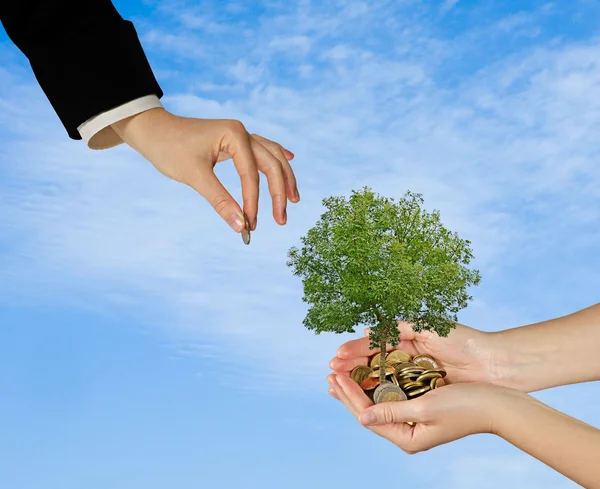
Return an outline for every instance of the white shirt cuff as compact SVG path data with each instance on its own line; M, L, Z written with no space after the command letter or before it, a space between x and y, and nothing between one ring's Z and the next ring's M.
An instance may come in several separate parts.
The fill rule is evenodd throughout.
M107 149L123 143L122 139L118 135L112 128L111 124L145 111L150 109L163 107L159 99L156 95L149 95L131 101L108 111L99 114L89 119L78 127L78 131L82 138L87 144L89 148L94 150Z

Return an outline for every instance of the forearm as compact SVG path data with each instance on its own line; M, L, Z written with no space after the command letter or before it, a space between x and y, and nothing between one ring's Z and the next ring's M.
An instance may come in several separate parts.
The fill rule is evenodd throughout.
M600 451L600 430L555 410L526 394L515 391L503 397L495 414L495 433L510 443L541 461L587 489L600 489L599 455Z
M132 23L122 18L110 0L58 0L54 1L30 0L0 0L0 19L9 37L28 59L40 85L71 138L82 139L77 128L91 118L140 97L154 95L160 98L163 94L155 78L141 45L136 31Z
M499 353L498 365L502 365L497 373L499 383L526 392L530 392L556 386L596 380L600 380L600 356L597 349L600 344L600 303L567 316L492 334L492 340L496 343L495 348Z

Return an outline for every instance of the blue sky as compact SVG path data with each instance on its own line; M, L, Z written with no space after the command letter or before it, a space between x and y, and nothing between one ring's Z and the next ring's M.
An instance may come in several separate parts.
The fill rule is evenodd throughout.
M0 33L0 486L12 489L113 489L183 487L362 487L373 482L373 464L363 460L383 451L404 484L427 483L432 489L576 487L535 460L490 435L473 437L411 457L361 427L345 409L327 395L328 362L337 346L353 336L315 335L304 330L301 285L285 266L286 252L321 214L321 198L367 185L384 195L401 196L407 189L423 193L428 207L439 209L446 224L471 241L483 279L461 321L489 332L569 313L598 302L599 276L600 118L600 7L597 2L385 1L310 1L204 2L115 0L116 7L133 22L165 94L163 102L170 111L186 116L241 119L249 130L279 141L293 151L302 201L289 209L289 224L282 229L269 218L269 200L261 202L258 227L248 248L192 190L166 179L126 146L96 153L68 139L19 51ZM598 383L556 389L536 394L543 402L600 427ZM241 192L231 163L218 166L218 174L237 197Z

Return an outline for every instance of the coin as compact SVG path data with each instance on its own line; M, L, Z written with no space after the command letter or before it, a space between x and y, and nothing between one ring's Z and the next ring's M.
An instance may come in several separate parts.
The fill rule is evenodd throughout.
M408 398L416 397L429 391L432 388L428 385L425 385L425 386L407 391L406 394Z
M370 369L372 370L370 374L369 373L369 377L373 378L375 377L379 377L380 373L380 369L378 368L374 369ZM388 366L385 370L385 376L392 375L396 372L395 371L393 368L389 367Z
M364 391L368 391L369 390L374 389L380 384L379 377L375 378L370 378L370 377L361 382L360 386Z
M395 350L388 354L386 361L387 360L397 362L399 363L404 362L410 362L411 358L409 354L406 352L402 350Z
M417 365L411 362L401 362L395 366L396 371L400 374L403 370L417 367L418 369Z
M434 369L431 369L427 370L427 373L438 373L440 374L442 378L446 377L447 373L444 369L438 368Z
M412 382L407 383L404 385L402 387L404 391L408 391L415 388L419 388L424 386L426 384L424 384L420 382L410 381Z
M432 378L430 382L430 386L432 390L433 389L437 388L439 383L442 382L443 382L440 376L437 378Z
M350 376L356 383L360 385L373 371L370 367L366 366L357 366L351 372Z
M429 355L425 354L421 354L414 357L413 360L414 363L427 369L437 369L440 367L439 366L435 360Z
M406 370L400 374L395 374L398 376L398 380L403 379L415 379L421 375L426 371L423 370Z
M397 379L397 385L403 389L405 389L406 385L409 385L414 382L413 380L409 378L410 379Z
M401 390L397 391L393 391L387 392L381 396L380 395L379 402L379 403L386 402L395 402L404 401L408 399L405 393Z
M378 353L370 360L370 362L369 366L372 368L379 367L380 365L381 355L382 354Z
M391 393L396 394L395 398L396 397L400 396L400 400L406 400L406 397L401 389L393 384L388 383L382 384L377 387L374 393L373 397L376 404L382 401L383 397L387 394ZM404 397L404 399L401 398Z
M250 224L248 219L245 213L244 214L245 226L241 233L244 244L249 245L250 243L251 238L250 233Z
M438 372L430 371L425 371L424 373L419 376L416 380L420 382L429 381L435 378L442 378L442 374Z

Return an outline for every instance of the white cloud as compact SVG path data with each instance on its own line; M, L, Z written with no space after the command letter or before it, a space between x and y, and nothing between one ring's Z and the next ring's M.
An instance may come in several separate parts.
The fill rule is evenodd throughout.
M585 295L584 285L575 291L548 277L576 276L593 288L600 235L590 223L597 222L600 172L596 161L600 148L596 136L600 127L600 73L596 60L599 41L519 51L500 61L480 65L475 73L467 72L453 85L435 71L449 51L433 49L429 58L421 54L441 42L424 27L398 33L399 46L378 50L379 37L396 32L396 24L353 38L353 28L362 29L361 21L396 7L386 4L380 13L352 3L341 20L305 1L238 38L221 37L218 50L210 51L192 29L166 35L159 27L143 35L149 47L182 59L214 61L224 52L235 52L243 38L248 59L222 58L219 70L249 85L214 99L185 91L165 97L166 106L181 115L241 119L249 129L281 142L295 152L302 203L289 209L289 225L282 229L271 221L267 191L263 190L258 230L247 248L192 190L167 180L125 147L97 154L67 140L37 90L4 72L1 123L21 132L4 144L1 168L10 181L1 188L0 215L7 238L0 238L7 251L0 254L0 290L5 300L66 300L81 304L80 293L98 303L133 304L143 320L162 329L183 352L211 355L225 347L235 360L228 365L232 375L246 375L254 386L286 383L296 389L319 389L336 346L348 337L316 336L304 330L300 283L285 267L286 252L319 217L321 198L368 184L383 195L398 196L408 189L425 193L427 206L441 209L444 222L471 240L484 281L467 316L475 327L492 328L515 325L503 321L534 320L556 296L565 296L562 307L570 307ZM278 55L296 47L301 54L310 48L338 55L313 60L305 72L310 84L281 75ZM560 254L566 247L578 250L583 258L574 255L548 263L534 273L527 267L537 258ZM236 196L240 186L230 163L223 163L217 170ZM23 89L37 94L31 103L21 103ZM523 291L518 300L509 295L512 288ZM182 74L188 84L193 72ZM405 43L407 33L418 34Z

